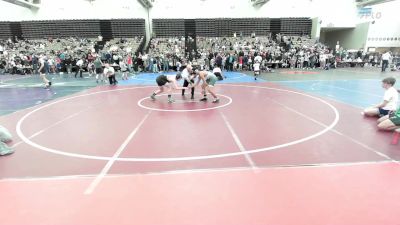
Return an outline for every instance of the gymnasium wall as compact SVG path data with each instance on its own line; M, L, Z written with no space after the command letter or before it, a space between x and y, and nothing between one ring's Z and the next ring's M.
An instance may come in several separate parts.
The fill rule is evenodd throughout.
M325 27L336 28L344 28L355 27L357 23L357 8L354 0L313 0L313 9L310 9L316 14L315 16L319 18L321 24L321 28L327 28Z
M44 20L75 19L101 19L124 18L142 18L146 20L146 33L148 38L152 27L151 19L156 18L177 18L192 19L196 18L200 19L205 18L279 18L300 17L317 18L320 23L319 27L355 27L356 12L354 0L271 0L261 7L254 7L249 0L232 0L228 1L216 0L155 0L152 7L148 13L136 0L95 0L91 2L84 0L42 0L42 8L36 12L1 1L0 2L0 9L8 8L0 14L0 21ZM317 37L318 34L314 32Z
M15 21L28 20L33 17L31 16L33 15L31 10L3 1L0 1L0 21Z
M0 8L4 9L0 15L0 21L26 21L49 20L61 20L98 19L102 20L111 19L117 19L140 18L145 19L146 23L148 18L146 10L135 0L96 0L91 2L84 0L41 0L41 6L39 10L33 11L2 1L0 1ZM146 32L146 36L149 36L149 27L145 25Z
M370 24L367 22L365 23L357 24L355 28L348 28L326 31L322 30L321 35L321 41L326 44L330 47L334 49L336 45L337 41L339 41L340 46L346 49L356 49L354 50L363 49L366 47L367 36Z
M154 6L151 10L151 16L154 18L184 18L188 19L201 18L233 18L272 17L276 18L283 17L309 17L305 9L311 7L311 2L308 0L298 0L294 1L290 0L271 0L263 6L259 8L252 6L250 0L229 0L229 1L213 0L155 0ZM290 3L286 5L285 3Z
M377 5L371 7L370 14L366 15L360 16L360 21L370 22L370 25L367 40L366 47L400 47L400 21L399 17L400 1L399 0L390 2Z
M357 12L354 0L291 0L271 0L260 8L253 7L250 0L232 0L228 1L214 0L155 0L154 6L150 12L152 18L184 18L188 19L201 18L251 18L256 17L269 18L306 17L316 18L317 16L320 19L322 28L330 26L337 27L355 27L357 16Z
M3 9L0 15L0 21L44 20L73 19L101 19L124 18L147 18L147 13L139 3L135 0L96 0L91 2L86 0L41 0L41 8L35 12L6 2L0 1L0 8Z

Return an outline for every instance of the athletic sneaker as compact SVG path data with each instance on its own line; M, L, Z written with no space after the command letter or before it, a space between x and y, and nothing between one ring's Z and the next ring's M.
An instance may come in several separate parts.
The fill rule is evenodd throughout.
M155 95L151 95L150 97L153 101L154 100L156 99L155 96Z
M171 98L169 98L168 101L168 103L172 103L176 101L175 100Z
M219 103L220 100L218 98L216 99L215 99L211 102L214 103Z
M207 98L205 97L199 100L200 101L207 101Z

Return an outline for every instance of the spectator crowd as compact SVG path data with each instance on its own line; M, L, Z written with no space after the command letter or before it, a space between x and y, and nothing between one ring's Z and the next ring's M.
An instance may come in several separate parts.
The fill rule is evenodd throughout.
M130 72L157 72L173 70L181 70L182 65L191 64L200 68L212 70L216 66L228 71L252 71L255 61L259 61L261 71L270 71L275 68L322 69L327 69L348 66L376 66L385 65L385 57L389 57L388 65L392 63L392 69L398 69L400 65L400 55L387 52L388 55L376 53L367 53L360 50L355 51L344 49L338 45L333 49L307 36L288 36L279 34L259 37L254 34L248 37L235 35L231 37L195 37L197 39L181 37L159 38L152 38L145 53L139 52L139 45L143 41L143 37L127 39L114 39L107 42L101 42L95 39L77 38L30 40L0 40L0 74L6 73L15 74L37 74L39 59L44 58L46 73L63 73L70 74L75 72L75 78L79 72L82 77L82 72L86 71L93 75L97 70L95 60L99 58L104 68L104 63L108 63L117 69L125 68Z

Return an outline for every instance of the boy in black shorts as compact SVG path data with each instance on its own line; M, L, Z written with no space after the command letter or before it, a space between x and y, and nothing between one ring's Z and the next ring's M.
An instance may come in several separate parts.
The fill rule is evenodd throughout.
M168 88L167 93L168 91L168 101L169 103L173 103L174 101L174 99L172 99L172 90L174 89L179 90L183 90L191 88L192 87L178 87L177 83L182 77L180 73L179 73L175 75L160 75L156 78L156 82L159 87L159 90L157 90L149 97L153 100L157 99L155 97L155 96L165 91L164 87L166 87Z

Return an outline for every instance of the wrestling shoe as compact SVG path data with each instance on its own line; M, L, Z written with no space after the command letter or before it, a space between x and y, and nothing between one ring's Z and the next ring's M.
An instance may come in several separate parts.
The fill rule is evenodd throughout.
M214 103L219 103L220 100L218 98L216 99L215 99L211 102Z

